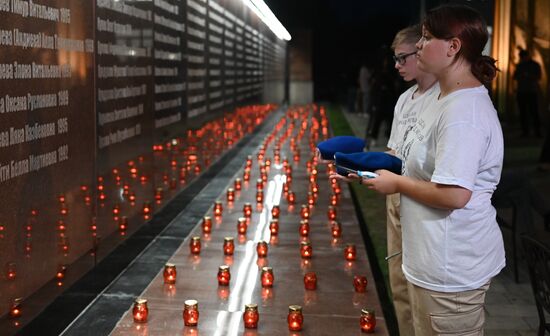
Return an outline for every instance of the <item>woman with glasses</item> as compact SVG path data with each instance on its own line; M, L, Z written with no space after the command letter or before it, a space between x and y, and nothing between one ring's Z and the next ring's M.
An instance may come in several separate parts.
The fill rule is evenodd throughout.
M440 92L434 75L422 71L418 69L415 55L417 51L415 45L421 36L421 30L419 24L403 29L397 33L392 44L394 65L400 76L407 82L417 82L400 96L394 109L394 114L390 137L386 146L390 149L389 153L395 155L402 146L405 137L415 124L418 113L434 99ZM393 301L399 328L399 332L401 336L414 335L409 297L407 287L407 282L403 274L401 267L402 262L400 253L402 249L400 214L399 208L400 204L400 193L389 194L386 199L387 211L387 245L388 255L392 257L388 261L389 275Z
M489 36L486 25L479 13L467 6L445 5L429 10L422 26L422 37L417 44L417 60L419 70L435 75L440 87L439 96L421 111L414 126L406 135L402 146L395 152L404 160L403 175L397 175L385 170L378 170L378 177L361 181L370 188L385 194L401 193L401 219L403 238L402 268L407 281L412 310L413 323L416 335L482 335L484 322L484 302L491 278L498 274L505 265L505 257L501 232L496 222L496 212L490 202L500 178L503 158L503 137L498 117L485 87L496 75L495 59L481 55Z

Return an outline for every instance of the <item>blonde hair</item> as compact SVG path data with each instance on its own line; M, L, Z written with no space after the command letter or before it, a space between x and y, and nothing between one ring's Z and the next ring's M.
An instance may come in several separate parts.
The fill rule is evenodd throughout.
M412 26L407 27L399 31L396 35L392 43L391 48L393 51L399 44L416 44L420 40L421 36L421 26L417 24Z

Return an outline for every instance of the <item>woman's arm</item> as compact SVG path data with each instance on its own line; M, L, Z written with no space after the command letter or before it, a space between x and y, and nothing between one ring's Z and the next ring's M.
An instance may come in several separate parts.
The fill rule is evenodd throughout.
M470 200L472 193L471 191L460 186L439 184L428 181L423 181L404 176L398 175L385 170L378 170L379 177L370 179L363 179L362 183L368 186L368 188L384 194L401 193L421 203L435 208L452 210L463 208Z

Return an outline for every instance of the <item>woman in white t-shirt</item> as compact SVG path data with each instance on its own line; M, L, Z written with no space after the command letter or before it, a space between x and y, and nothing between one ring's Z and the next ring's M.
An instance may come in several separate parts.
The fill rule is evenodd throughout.
M403 233L403 271L407 280L416 335L482 335L484 322L484 300L490 281L505 265L505 260L502 236L496 221L496 213L491 204L491 197L500 179L503 157L503 137L498 117L485 87L496 75L495 60L481 53L488 39L487 26L478 12L466 6L444 5L429 11L423 23L423 36L417 44L418 68L437 77L441 92L438 98L421 111L414 126L407 134L397 153L404 161L403 175L397 175L385 170L378 171L379 177L361 181L372 189L385 194L401 193L401 221Z

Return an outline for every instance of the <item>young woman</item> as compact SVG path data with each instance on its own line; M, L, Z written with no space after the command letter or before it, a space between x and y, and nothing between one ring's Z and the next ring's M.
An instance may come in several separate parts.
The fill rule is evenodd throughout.
M394 52L394 67L406 82L416 81L416 84L411 87L400 96L394 109L394 116L389 140L387 146L390 150L389 153L395 155L402 146L405 137L415 124L419 111L427 106L440 92L434 75L422 71L417 68L415 43L421 38L421 30L419 24L403 29L397 33L392 44ZM402 239L399 207L400 203L400 197L399 193L388 195L386 200L387 208L387 239L388 255L392 257L388 261L389 275L393 301L399 328L400 336L414 335L410 303L406 281L401 267L402 263L401 253L402 247Z
M403 233L403 271L407 280L416 335L483 335L485 294L492 278L506 265L501 232L496 222L496 212L491 203L491 197L500 179L503 157L503 137L498 117L485 87L496 75L495 60L481 53L488 39L487 26L478 12L466 6L444 5L429 11L423 23L423 36L417 44L418 69L435 75L441 90L438 98L421 111L412 130L407 133L402 147L397 149L397 155L404 159L403 175L397 175L385 170L378 171L379 177L360 181L370 188L384 194L401 193L401 221Z

